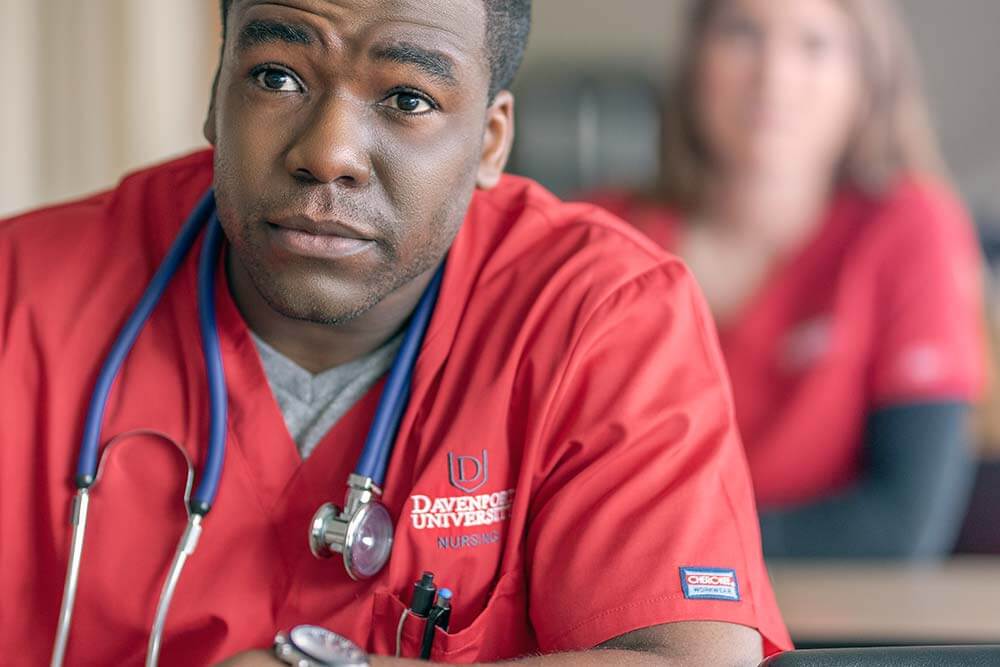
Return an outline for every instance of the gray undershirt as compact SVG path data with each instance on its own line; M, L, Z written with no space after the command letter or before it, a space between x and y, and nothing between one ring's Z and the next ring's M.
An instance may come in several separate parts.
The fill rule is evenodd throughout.
M401 333L370 354L343 365L315 374L303 369L251 332L262 362L269 385L281 409L287 429L296 443L303 460L309 457L319 442L330 430L371 388L389 370L402 339Z

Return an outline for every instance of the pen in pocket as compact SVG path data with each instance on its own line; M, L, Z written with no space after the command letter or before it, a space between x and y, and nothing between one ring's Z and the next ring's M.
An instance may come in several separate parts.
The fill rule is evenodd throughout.
M428 614L422 642L420 658L426 660L430 658L435 632L435 628L439 627L446 632L449 628L452 598L452 591L447 588L443 588L438 591L437 601Z

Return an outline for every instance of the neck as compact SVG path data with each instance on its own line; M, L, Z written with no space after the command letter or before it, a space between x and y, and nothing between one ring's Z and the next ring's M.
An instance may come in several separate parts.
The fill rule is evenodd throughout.
M767 177L735 175L721 178L710 188L707 206L702 210L702 216L715 232L739 241L757 246L770 254L779 254L801 243L822 219L822 212L829 196L830 182L825 178L811 178L801 175L785 174L779 177L772 175Z
M273 309L259 293L245 268L232 252L227 252L226 262L230 292L248 327L269 345L304 369L314 374L355 360L375 351L402 329L412 313L437 267L425 273L393 292L363 314L346 322L331 325L289 318Z

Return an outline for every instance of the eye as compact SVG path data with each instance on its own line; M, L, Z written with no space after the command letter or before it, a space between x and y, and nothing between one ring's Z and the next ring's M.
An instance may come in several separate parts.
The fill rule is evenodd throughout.
M753 41L759 41L761 36L759 27L748 17L738 14L729 13L723 15L716 20L714 27L718 34L726 38L748 42Z
M436 106L433 102L424 96L414 92L401 91L392 94L381 102L391 108L407 114L418 115L434 110Z
M278 92L302 92L303 88L296 77L287 71L273 67L263 67L253 71L253 78L261 87L269 91Z

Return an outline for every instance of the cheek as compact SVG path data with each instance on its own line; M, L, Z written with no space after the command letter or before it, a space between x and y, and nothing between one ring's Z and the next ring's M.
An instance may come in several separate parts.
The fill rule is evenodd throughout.
M756 84L754 55L737 45L723 43L715 44L708 42L696 66L694 91L697 117L713 143L739 130L748 101L753 100Z
M756 58L753 49L721 40L710 41L706 44L697 66L696 75L705 98L724 101L737 100L747 95L757 83L755 71L757 67Z
M403 244L427 245L443 235L451 234L461 224L466 206L474 188L476 171L482 138L474 123L451 123L432 133L415 132L413 128L385 133L379 137L373 159L377 180L384 190L395 217L403 227Z
M216 150L217 166L223 170L221 175L227 186L246 193L258 193L266 191L265 186L276 159L283 154L293 132L294 112L272 113L263 113L250 102L237 85L230 91L219 104Z
M807 126L803 131L813 137L820 144L825 144L828 150L841 150L848 137L855 129L860 112L861 102L861 92L857 76L844 68L836 67L824 72L817 72L808 93L810 112L801 115Z

